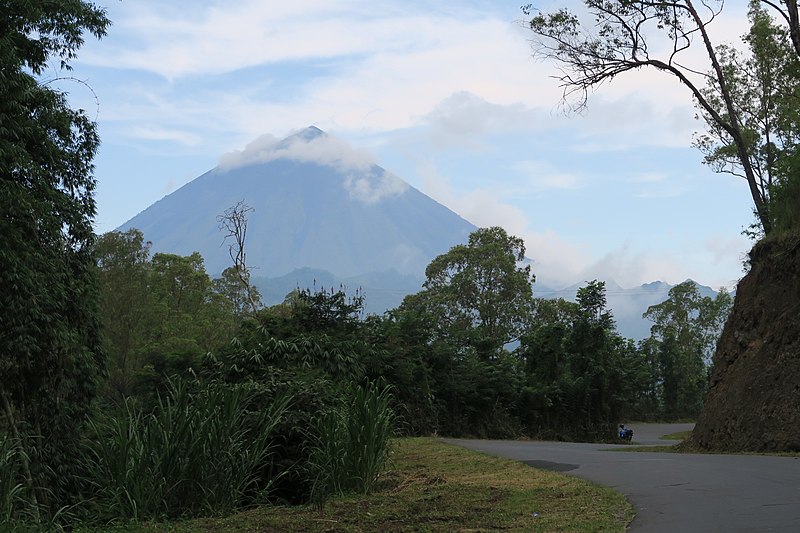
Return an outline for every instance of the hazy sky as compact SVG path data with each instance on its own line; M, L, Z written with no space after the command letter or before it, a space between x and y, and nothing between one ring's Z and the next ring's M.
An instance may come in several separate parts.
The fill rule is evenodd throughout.
M731 285L742 275L741 261L750 244L739 232L753 220L745 182L728 175L714 175L691 146L692 133L700 128L687 89L661 73L642 71L627 75L591 95L588 110L579 115L564 115L554 65L532 59L528 33L520 24L519 0L497 1L430 2L363 0L326 1L228 0L110 0L95 2L107 9L113 24L102 42L87 40L71 75L89 84L59 81L75 104L97 119L103 143L96 160L98 232L111 231L163 196L217 165L225 155L266 134L279 138L313 123L479 226L499 225L525 240L540 281L553 287L596 278L614 279L624 288L659 279L674 284L690 277L710 286ZM747 26L743 1L712 27L717 41L736 43ZM538 2L543 9L570 2Z

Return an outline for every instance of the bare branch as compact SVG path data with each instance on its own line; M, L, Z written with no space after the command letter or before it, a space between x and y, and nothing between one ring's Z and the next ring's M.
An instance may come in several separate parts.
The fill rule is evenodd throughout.
M58 81L69 81L77 83L84 86L86 88L92 93L95 103L96 108L95 119L96 122L99 116L100 104L99 97L90 84L85 80L80 79L72 76L61 76L42 81L41 84L43 86L47 86L54 83Z
M534 42L535 53L558 62L563 73L557 77L563 90L563 101L577 97L577 109L585 108L589 92L623 73L645 67L655 68L673 75L687 87L709 121L730 136L736 148L737 156L748 183L753 201L765 232L769 232L771 226L766 207L766 197L753 170L741 121L708 31L708 25L718 17L724 5L722 1L709 2L702 0L697 4L703 12L702 17L692 0L678 0L670 2L662 0L585 0L586 5L595 17L595 34L588 32L575 15L564 9L551 14L538 14L529 21L529 27L538 37ZM680 53L690 48L694 36L701 37L710 65L710 74L686 67L676 59ZM648 51L646 30L652 30L666 34L672 42L670 54L663 59L652 58ZM699 75L717 85L721 99L722 109L710 102L699 86L690 79L688 75Z
M233 262L237 275L245 290L246 296L254 314L259 309L256 300L255 291L250 282L250 270L246 264L245 246L248 220L248 214L254 212L254 208L250 207L243 200L238 202L232 207L227 209L224 214L217 216L220 231L227 231L222 243L233 237L233 241L229 246L229 254Z
M763 3L771 7L781 15L787 23L787 24L791 26L791 20L788 12L783 10L776 4L768 0L759 0Z

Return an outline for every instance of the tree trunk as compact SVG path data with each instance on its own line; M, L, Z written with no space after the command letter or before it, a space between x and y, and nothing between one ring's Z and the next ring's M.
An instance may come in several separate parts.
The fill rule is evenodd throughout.
M757 215L764 231L765 235L771 233L772 225L765 198L758 185L744 140L737 111L735 107L726 81L713 46L702 20L695 8L691 0L687 0L687 7L700 31L720 89L720 93L724 101L730 124L719 123L733 138L737 151L737 155L742 165Z

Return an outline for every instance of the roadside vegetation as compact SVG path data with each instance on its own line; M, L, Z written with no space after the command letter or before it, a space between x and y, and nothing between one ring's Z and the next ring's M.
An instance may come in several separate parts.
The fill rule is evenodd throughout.
M337 496L321 507L315 505L289 506L265 506L220 518L204 518L172 523L139 523L119 524L110 531L163 533L265 531L319 532L326 531L483 531L506 530L517 531L622 532L633 517L632 508L622 495L610 489L593 485L580 479L528 467L518 462L489 456L446 444L432 438L404 438L393 441L391 458L387 469L379 479L372 494ZM91 533L96 530L86 529L82 533Z
M661 436L659 440L664 440L683 441L688 439L691 435L691 430L686 430L688 431L683 431L665 435Z
M18 531L80 527L98 530L113 528L176 528L189 518L221 516L256 508L229 520L271 520L277 530L304 522L356 530L409 522L424 529L445 531L461 520L483 527L537 527L570 531L618 530L628 516L614 499L578 482L524 467L485 477L463 451L445 451L427 441L400 440L392 463L388 445L395 437L426 435L514 438L523 437L614 441L617 421L682 406L687 410L699 408L695 378L688 379L690 352L656 336L638 344L617 335L601 282L591 282L578 291L578 303L534 299L529 271L517 263L524 253L521 241L496 228L475 231L468 245L456 247L432 262L424 289L384 316L363 316L363 295L339 289L295 290L280 305L264 308L237 264L214 280L205 272L201 256L152 255L138 230L102 235L93 246L99 284L100 344L107 361L94 398L58 468L70 473L54 488L43 474L28 477L27 471L49 472L54 463L44 463L32 431L2 434L0 464L6 497L0 502L5 524ZM672 324L694 343L697 368L704 369L699 333L706 313L724 311L726 299L699 298L693 285L674 288L670 300L650 309L659 324ZM534 507L522 514L525 491L532 491ZM413 480L442 479L434 489ZM428 498L444 507L423 508ZM188 522L188 529L203 527L202 522ZM228 527L223 520L208 528Z

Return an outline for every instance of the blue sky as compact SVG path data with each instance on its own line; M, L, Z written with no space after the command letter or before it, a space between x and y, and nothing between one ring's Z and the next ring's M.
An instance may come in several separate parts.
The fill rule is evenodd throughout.
M690 146L693 132L701 129L686 88L661 73L642 71L622 77L593 93L583 114L564 114L554 65L531 58L530 35L520 25L519 1L428 2L364 0L282 2L258 0L108 0L95 2L106 9L113 23L102 42L87 40L71 74L89 85L97 97L79 82L59 82L74 104L96 117L103 143L96 160L98 233L112 230L170 192L217 165L221 157L268 133L279 138L313 124L373 157L376 162L479 226L500 225L525 240L540 282L556 287L595 278L614 279L625 288L658 279L675 284L690 277L710 286L732 285L742 274L741 260L751 244L739 232L752 221L748 192L741 179L713 173L701 164L701 154ZM735 43L746 28L744 5L731 8L712 26L717 41ZM539 2L543 10L570 2ZM701 49L688 58L702 64Z

